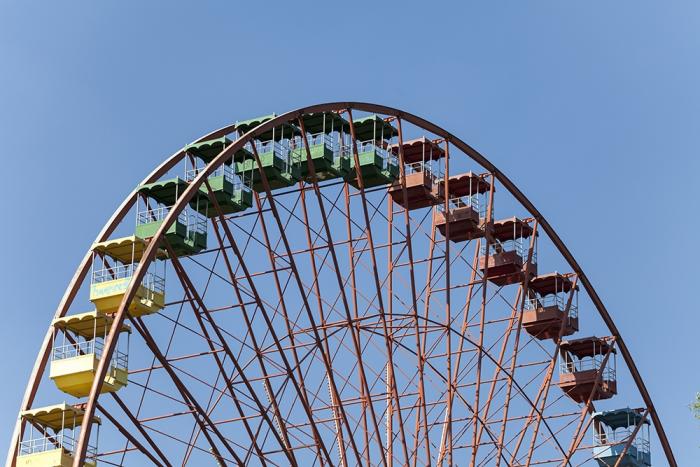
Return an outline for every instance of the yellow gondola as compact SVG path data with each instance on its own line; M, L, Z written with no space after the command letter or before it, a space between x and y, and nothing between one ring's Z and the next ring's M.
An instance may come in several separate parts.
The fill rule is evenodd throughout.
M73 465L74 455L78 437L75 432L80 429L84 416L84 412L81 408L64 403L25 411L20 414L21 421L26 422L29 429L25 431L25 437L19 444L16 465L20 467L69 467ZM86 460L83 465L90 467L96 466L97 446L88 444ZM99 436L99 427L101 420L97 417L93 417L93 421L98 427L95 437L95 444Z
M149 242L137 236L131 236L93 244L93 269L90 290L90 299L98 310L108 314L116 312L128 287L131 282L132 276ZM130 315L134 317L155 313L164 307L164 277L154 272L158 262L154 262L152 266L153 270L148 272L139 286L135 296L128 308ZM156 258L165 259L168 255L159 248Z
M76 397L84 397L88 395L93 383L98 365L102 357L102 352L105 338L113 326L114 318L95 309L94 311L68 316L54 320L53 325L54 330L50 369L50 377L60 390ZM122 344L123 340L118 341L118 346L112 357L100 393L115 392L127 385L128 367L128 336L132 330L126 325L122 325L118 332L127 334L126 344ZM118 348L121 343L122 349Z

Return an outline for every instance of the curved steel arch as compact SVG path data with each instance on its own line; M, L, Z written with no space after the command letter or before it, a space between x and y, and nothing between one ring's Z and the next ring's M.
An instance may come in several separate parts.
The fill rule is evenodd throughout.
M538 223L578 277L617 344L648 410L668 462L673 467L677 464L663 426L644 382L620 333L597 292L577 261L551 225L532 203L503 172L477 151L459 138L435 124L405 111L381 105L357 102L334 102L315 105L294 110L273 118L243 135L226 148L205 167L190 184L169 212L153 239L159 240L203 184L210 174L253 138L281 124L295 120L308 113L338 110L358 110L394 116L430 132L452 144L493 175ZM149 265L155 257L157 241L152 241L147 247L115 316L115 323L105 341L104 352L98 366L94 383L87 400L80 439L77 447L74 466L78 467L85 455L91 428L91 421L103 380L116 345L116 331L126 317L126 308L136 294L136 285L142 281ZM20 411L31 407L48 359L52 332L50 327L43 342L28 384ZM54 317L64 316L76 294L90 267L92 257L90 249L83 258L58 307ZM95 240L99 242L107 239L134 204L137 192L135 188L111 217ZM158 166L142 183L149 183L157 180L185 156L182 148ZM13 434L7 465L14 466L21 428L18 421ZM235 130L236 125L232 124L198 138L197 142L226 135Z

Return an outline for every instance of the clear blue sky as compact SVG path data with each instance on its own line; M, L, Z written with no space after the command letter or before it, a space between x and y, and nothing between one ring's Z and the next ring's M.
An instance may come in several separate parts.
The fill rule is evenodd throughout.
M524 2L401 2L324 2L213 2L32 2L0 0L0 200L0 286L4 324L0 329L3 384L0 391L0 444L6 445L29 372L47 324L79 260L111 212L136 183L162 159L199 135L239 119L331 100L372 101L402 108L442 125L485 154L520 186L560 233L602 295L634 355L668 431L680 465L695 465L700 457L700 427L686 407L700 387L697 296L700 118L700 5L697 1Z

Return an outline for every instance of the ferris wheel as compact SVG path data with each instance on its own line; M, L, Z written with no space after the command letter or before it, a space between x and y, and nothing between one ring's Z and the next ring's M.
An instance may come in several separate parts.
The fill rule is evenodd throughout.
M552 465L651 466L651 442L662 447L654 458L677 465L650 395L621 335L593 286L553 228L509 178L462 140L430 122L400 110L370 103L329 103L236 122L181 148L142 180L108 220L80 264L49 324L23 399L8 456L7 466L153 465L376 466L420 465L499 466Z

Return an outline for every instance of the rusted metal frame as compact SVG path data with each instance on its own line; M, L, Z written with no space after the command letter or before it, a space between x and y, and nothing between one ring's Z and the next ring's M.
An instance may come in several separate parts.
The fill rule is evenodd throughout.
M309 219L304 190L302 190L300 196L303 215L310 260L314 277L314 284L315 294L317 298L317 305L321 318L323 340L326 353L330 355L330 350L328 346L328 338L326 326L326 318L318 280L319 272L316 262L314 246L311 236L311 232L309 226ZM340 463L343 467L347 467L347 463L346 448L341 424L341 417L338 407L338 403L333 392L329 390L331 397L331 405L335 420L334 424L336 433L338 453L340 459ZM299 120L307 154L307 160L310 170L314 170L313 177L313 183L317 183L316 176L312 161L310 159L310 152L305 129L303 125L303 118ZM290 340L294 339L294 334L290 331ZM352 427L347 427L350 432ZM318 239L321 233L317 233Z
M310 407L307 391L301 369L293 332L293 326L290 321L284 297L284 293L281 286L278 273L275 271L273 275L275 286L279 300L279 305L285 324L287 332L287 336L290 340L291 347L294 365L297 369L298 375L299 396L302 404ZM276 268L275 252L270 241L265 221L262 214L259 219L265 245L268 252L268 257L273 269ZM257 192L255 198L258 210L261 210L262 206ZM318 446L322 443L320 435L317 437L314 431L314 439ZM317 449L317 454L320 460L322 458L320 450ZM313 423L313 420L310 416L310 422Z
M211 392L207 408L207 413L211 415L220 403L226 393L223 391L218 390L218 377ZM193 451L201 431L195 426L190 436L189 445L181 464L186 465ZM244 416L215 423L223 423L232 422L257 418L257 415ZM255 448L252 444L246 452L245 460L247 463ZM264 424L260 422L254 436L257 438ZM268 430L263 439L263 446L267 440L270 430ZM213 401L213 396L217 391L219 394L215 401ZM270 461L274 466L276 464ZM250 407L247 403L246 406Z
M479 420L481 425L485 427L488 435L491 439L493 445L498 444L497 440L492 432L488 427L488 421L481 416L480 415ZM510 375L508 371L504 368L492 357L488 351L484 351L484 353L496 366L500 366L502 371L506 376L506 380L510 381L513 379ZM523 398L534 408L534 403L526 394L523 387L521 387L516 381L516 385ZM461 394L457 393L457 397L474 413L474 410ZM477 344L469 339L465 335L465 339L476 346ZM499 459L503 457L503 453L499 451ZM545 423L551 434L551 428ZM473 443L471 446L474 447ZM560 450L562 450L560 446Z
M436 242L435 238L436 236L435 217L433 212L431 223L430 242L428 256L429 260L426 275L426 284L421 293L425 292L423 315L424 319L429 317L429 312L432 289L432 276L434 253ZM421 420L421 414L417 408L414 426L414 438L413 453L414 453L412 466L416 467L417 461L417 453L419 441L418 439ZM423 371L425 363L425 353L423 351L417 356L418 360L419 371ZM421 349L424 349L426 345L427 333L423 333L421 345ZM419 394L417 402L424 400L424 394ZM424 426L427 426L427 414L422 418L424 421Z
M172 465L166 461L163 463L158 459L137 439L112 416L109 410L104 409L98 402L97 407L100 411L117 429L122 435L126 438L154 464L160 467L168 466Z
M446 381L448 385L445 418L447 422L444 429L448 464L453 465L452 405L454 392L451 375L452 373L452 333L448 331L452 327L451 310L451 279L450 274L451 270L450 249L450 221L446 222L445 235L444 260L445 266L445 287L446 291L445 302L445 328L447 332L446 339L446 370L447 376ZM445 141L445 146L444 201L443 199L446 216L449 219L449 142Z
M116 344L115 331L121 327L126 314L125 308L135 294L135 284L142 280L149 262L153 260L155 253L155 244L149 244L144 255L145 261L139 264L132 280L116 314L116 323L105 340L104 358L99 362L94 383L91 389L86 406L86 411L77 446L75 460L76 467L83 460L85 456L95 408L95 402L100 391L107 368L105 361L110 361ZM42 346L42 350L37 358L24 399L20 410L26 410L31 406L40 382L38 374L44 372L50 350L52 329L50 328L46 335ZM92 263L92 251L90 250L84 257L61 301L54 317L58 318L64 316L70 306ZM125 199L96 238L96 242L104 241L115 229L136 201L137 188ZM181 149L164 162L149 175L142 183L149 183L159 178L183 158L184 153ZM7 465L15 466L16 456L16 447L22 435L22 426L21 420L15 427L8 457ZM158 236L162 236L165 229L162 225L158 231ZM170 212L168 216L168 226L172 221L174 216ZM206 139L209 135L201 139Z
M476 275L476 268L471 268L471 279L465 303L459 340L457 355L457 361L455 367L452 385L456 387L460 378L461 370L460 371L462 357L464 346L464 338L462 337L466 332L469 322L469 311L471 308L471 301L473 294L473 288L476 283L475 279ZM437 460L439 465L441 463L445 453L444 440L444 434L440 442L440 446L441 458ZM476 246L474 252L474 257L473 264L476 264L478 257L481 240L477 238ZM502 365L503 361L503 350L502 350L497 363L497 370ZM491 382L493 387L498 380L496 374ZM480 427L478 439L480 440L483 429L483 425ZM488 415L488 404L487 406L486 413L482 418L487 419ZM504 347L507 339L505 335L500 338L504 340ZM492 395L490 391L488 399L490 406L490 402ZM494 343L489 351L496 345ZM469 369L473 368L473 366L466 368ZM476 383L471 384L476 386Z
M565 318L562 322L556 342L555 350L553 354L552 361L551 370L544 389L541 406L542 407L541 412L544 411L547 399L553 378L554 369L558 358L561 342L566 325L569 320L569 313L577 287L578 277L575 275L564 312ZM534 449L539 430L540 425L542 418L542 413L538 414L532 436L528 453L527 462L531 462ZM524 436L529 423L529 420L524 427L522 436ZM521 438L518 443L518 448L519 447L522 437Z
M256 161L271 212L277 223L281 238L288 255L291 268L297 284L309 321L312 326L315 343L322 355L326 372L328 373L333 391L337 394L337 389L334 381L331 363L328 355L325 354L318 329L301 281L295 262L291 254L291 249L287 238L273 197L270 188L269 182L265 173L262 169L262 164L256 147L252 144L252 152ZM309 406L304 406L311 423L312 430L317 431L316 427L314 426L312 413ZM324 445L321 445L328 462L332 465L332 461ZM341 403L340 408L343 415L344 422L348 427L349 425L346 415ZM286 356L282 351L281 356L286 363ZM354 444L354 438L349 440ZM355 445L353 450L358 452ZM296 381L292 378L292 379L296 386ZM320 434L316 434L320 440Z
M643 426L646 419L648 415L648 408L644 413L640 420L633 431L628 438L624 446L622 451L619 455L614 467L620 467L624 457L632 444L638 433Z
M140 333L146 344L163 366L183 398L190 406L194 411L192 415L200 426L212 449L212 453L217 460L225 464L225 461L205 427L205 423L211 427L211 429L221 442L232 455L239 465L244 465L240 458L229 444L227 439L223 436L215 425L184 384L177 375L157 346L155 341L146 327L141 318L131 318L131 325ZM80 467L79 456L77 455L74 463L74 467Z
M478 446L489 444L491 444L491 450L487 453L485 458L481 462L482 464L489 461L497 452L497 443L483 443L479 440ZM523 385L523 388L526 388L544 373L549 367L544 368ZM494 417L490 419L484 417L484 425L489 425L500 424L501 422L500 417L497 421ZM541 365L543 363L549 363L550 359L544 362L521 364L517 365L518 368ZM489 380L483 381L484 383L496 381L497 382L504 382L508 381L509 377L500 377L494 380ZM525 420L528 417L523 415L521 416L509 417L509 421ZM466 383L458 386L460 388L464 388L473 386L473 383ZM462 429L461 434L465 433L470 426L466 425ZM550 419L562 416L558 414L557 415L548 417ZM516 437L514 436L505 444L509 444ZM536 398L532 404L534 405L540 401ZM508 465L512 465L511 461Z
M235 253L239 260L239 264L243 269L246 276L251 286L252 293L250 294L255 298L262 315L268 325L268 332L274 333L274 329L270 320L263 306L263 301L257 291L254 284L237 247L233 241L233 237L227 223L222 220L221 225L223 226L224 232ZM239 283L233 276L234 273L227 255L224 252L224 258L236 292L239 300L242 300ZM284 361L286 362L284 351L279 340L274 334L273 339L278 350ZM259 361L264 352L259 349L254 335L251 336L254 341L255 351ZM246 307L243 307L243 314L249 328L252 326L249 321ZM285 374L289 375L293 371L287 361L286 366L287 369ZM215 224L215 232L220 242L222 242L220 233ZM317 442L317 448L325 451L325 447L321 444ZM310 416L308 410L306 416ZM294 383L296 387L296 379Z
M501 431L498 444L498 454L496 458L496 467L500 466L500 452L502 451L508 419L508 414L511 398L512 384L515 373L517 358L519 351L520 340L525 302L529 293L529 285L531 265L536 244L538 224L535 219L530 239L530 243L526 260L525 270L525 274L521 288L522 294L518 317L517 326L513 348L513 352L510 360L511 364L510 371L511 377L507 384Z
M363 392L363 388L361 386L360 388L360 392ZM346 384L350 381L346 380ZM355 367L357 367L357 364L355 364ZM331 268L334 269L335 272L335 268ZM342 289L344 290L344 286ZM377 381L375 378L375 382ZM366 345L368 345L367 343ZM364 353L364 350L363 351ZM378 375L377 376L378 378Z
M482 354L484 335L486 304L487 299L488 269L489 264L488 257L490 254L490 245L491 241L490 234L490 229L493 219L492 219L494 195L495 186L492 179L489 191L489 201L487 207L485 226L486 232L484 269L482 279L481 290L482 294L480 312L479 342L478 347L476 374L477 372L474 402L474 417L473 424L472 449L470 465L475 466L477 450L476 442L478 426L480 397L481 376Z
M517 291L514 305L512 307L512 313L510 319L510 324L506 329L498 359L499 365L502 365L507 349L508 342L513 329L518 321L516 317L519 308L518 304L523 290L522 285ZM500 367L497 367L494 371L493 379L490 386L486 404L484 408L484 419L488 419L489 413L500 371ZM476 445L479 445L483 431L483 425L479 429L476 440ZM511 367L511 371L514 371L515 362Z
M314 335L315 340L324 358L324 363L329 379L329 386L340 404L341 413L346 426L350 426L333 376L332 365L321 344L317 326L303 288L296 265L292 269L294 273ZM348 323L353 323L350 314L350 310L340 274L340 269L328 223L325 213L325 208L319 196L319 207L324 224L328 243L342 297ZM354 348L358 363L358 371L361 384L367 394L371 394L365 378L359 334L353 330L352 334ZM382 443L376 416L373 406L370 402L369 406L373 425L378 443L381 447L382 463L386 466L385 450ZM283 231L279 231L291 262L295 264L288 241ZM270 195L270 206L275 217L279 223L276 206ZM315 175L315 170L312 164L307 141L307 162ZM354 451L359 453L353 436L349 436ZM318 182L314 186L314 191L319 195ZM369 445L366 445L366 452L369 457ZM264 184L268 178L262 173ZM357 455L357 463L363 463ZM253 147L255 157L258 158L257 153ZM266 185L266 190L269 194L269 186Z
M437 378L444 380L448 379L449 375L447 376L443 375L441 371L433 365L430 361L426 361L426 365L433 371ZM455 396L459 398L464 403L468 410L474 413L474 409L464 397L456 391ZM415 352L411 348L399 341L395 341L395 344L408 352ZM425 321L442 328L444 324L434 320L428 319ZM489 428L486 428L487 433L494 443L496 442L496 438ZM496 361L488 352L484 352L488 359L492 361L495 365ZM518 387L525 399L532 405L532 402L526 395L518 385ZM478 344L465 336L463 337L471 344L475 346ZM381 335L379 331L367 330L377 335ZM486 426L486 421L482 419L479 421ZM412 316L405 314L401 314L402 316L410 318ZM457 331L451 330L452 333Z
M159 456L165 466L170 467L171 465L164 453L160 449L157 444L146 431L141 423L133 414L128 407L116 393L111 393L111 396L127 417L141 434L147 442Z
M171 434L164 432L150 425L145 426L148 430L170 439L186 446L190 447L191 443L175 436ZM211 451L195 445L191 447L192 449L211 455Z
M151 387L147 387L145 384L130 380L129 383L143 389L156 395L163 398L175 403L185 406L189 409L190 407L187 402L165 393L157 390ZM190 412L186 411L185 414Z
M486 168L496 172L497 177L525 208L538 218L555 245L576 272L582 275L582 281L603 319L613 335L618 336L618 346L648 407L658 435L668 460L674 467L676 464L670 445L651 401L649 394L629 352L611 318L591 284L583 274L573 257L554 231L524 195L501 173L481 155L463 142L440 128L424 120L409 114L391 108L369 104L344 103L324 104L299 110L268 122L270 127L294 113L301 113L307 111L321 111L327 108L340 108L350 106L371 111L401 115L409 121L430 131L451 140L470 157ZM15 448L21 426L17 426L10 451L10 455L14 461L13 452ZM37 384L34 372L27 390L35 392ZM233 126L212 133L209 137L226 134ZM75 287L70 287L65 294L75 294ZM267 130L262 128L251 132ZM223 160L223 156L218 159Z
M393 255L393 214L393 200L391 197L387 200L388 220L387 242L388 247L387 282L387 290L389 298L387 309L387 313L392 321L393 311L393 270L394 266ZM394 369L386 364L386 385L385 389L386 393L386 427L387 461L388 467L393 467L393 400L391 396L391 392L390 381L394 378L390 373ZM393 341L394 338L394 329L392 324L391 337Z
M194 354L189 354L177 357L168 358L168 362L174 362L193 359L201 357L215 353L222 353L224 349L220 348L212 351L206 351L198 352ZM154 366L145 367L133 370L129 370L129 375L134 375L162 368L162 366L158 365L152 365Z
M654 407L649 394L625 344L604 305L578 264L556 233L530 202L509 179L479 153L462 141L440 128L416 116L387 107L371 104L348 103L346 102L320 105L298 110L298 112L311 111L318 111L328 108L336 108L353 107L375 112L402 116L407 120L433 133L451 141L456 145L466 154L486 169L496 174L497 178L526 209L539 220L543 228L555 245L572 267L582 278L582 282L604 321L612 333L618 340L618 346L647 405L661 443L667 458L673 467L677 465L667 438Z
M295 448L295 449L315 447L317 450L318 446L316 445L308 445L303 443ZM302 361L312 354L312 351L308 351L306 356L301 359ZM227 421L217 422L218 423L225 423L229 421L235 421L235 419L231 419ZM258 433L262 426L262 425L258 425ZM225 393L220 393L219 400L223 395ZM296 427L300 427L305 425L293 425ZM277 451L268 451L268 453L273 453ZM319 420L319 423L323 423L323 420ZM271 461L272 464L277 465ZM254 381L255 379L249 380ZM289 381L287 380L285 384ZM269 429L268 432L269 435ZM218 405L218 400L217 403Z
M216 264L213 264L211 268L199 261L193 256L186 256L190 263L191 262L205 270L209 273L210 277L214 276L219 279L231 285L232 284L227 278L220 274L214 269ZM219 256L223 253L222 248L210 249L209 252L210 253L216 252L217 256L215 262L218 261ZM200 254L205 254L203 253L197 253Z
M164 244L172 261L174 269L186 294L191 298L190 304L194 315L205 337L206 342L212 351L215 347L203 320L200 313L204 313L207 317L211 326L216 332L218 329L191 281L168 242L164 238ZM257 442L243 411L243 409L230 379L227 375L223 362L216 352L213 355L220 373L244 425L245 430L249 437L253 447L260 457L262 464L266 464L263 452ZM227 356L231 359L239 371L240 367L237 362L223 336L218 331L217 336L221 342L219 343L225 350ZM264 406L260 403L258 408L261 412L262 416L267 419ZM294 463L294 455L288 456L290 462ZM254 391L250 395L257 401ZM241 371L237 372L245 379ZM274 430L274 426L270 425L271 429ZM278 439L283 447L282 440ZM191 302L196 302L197 306Z
M616 340L617 345L649 411L659 439L667 459L672 467L676 467L677 463L665 432L645 384L633 359L621 335L596 290L558 234L544 217L510 179L481 154L463 141L441 128L417 116L390 107L372 104L348 103L339 103L329 104L330 107L352 107L373 112L389 114L399 116L422 128L450 141L469 157L494 175L497 180L501 183L530 214L537 219L542 229L548 236L554 245L578 276L604 322Z
M301 388L298 381L294 377L292 370L283 348L264 305L261 297L247 267L227 222L223 220L220 209L208 182L206 181L211 203L212 201L220 216L220 224L229 243L249 284L253 296L267 326L275 345L287 371L287 376L292 382L298 395L302 398L305 413L310 421L315 440L319 441L318 450L331 462L329 455L320 435L313 422L313 416L310 406L305 398L306 390ZM256 357L265 375L266 369L248 314L247 308L243 307L242 312L247 328L255 349ZM228 255L224 252L224 260L238 300L242 301L241 291ZM223 238L215 225L215 235L223 248ZM261 165L258 157L259 167L262 173ZM252 386L248 389L254 394ZM259 209L260 207L259 200L256 196ZM259 220L263 222L261 216Z
M588 431L592 422L592 418L589 418L584 425L580 427L581 431L581 437L577 440L576 449L572 452L562 461L562 465L567 465L571 466L570 459L574 454L578 450L580 442L582 441L585 436L586 431Z
M556 359L554 359L542 384L538 396L538 401L540 404L540 411L536 415L536 420L535 425L528 450L528 462L531 462L531 457L534 453L536 440L539 433L539 428L543 418L543 415L547 405L547 401L553 378L553 373L556 366ZM531 422L534 410L531 410L527 420L519 435L517 443L510 461L514 462L518 454L519 449L523 439Z
M337 437L338 429L343 430L339 423L343 420L338 411L339 407L337 405L331 409L335 413L340 415L334 419L334 423L336 434L336 439ZM325 324L321 326L324 334L324 347L329 356L330 354L330 350L327 345L327 341L328 337L326 332L326 328ZM281 292L280 297L282 297L286 291L287 287L291 281L291 274L286 283L283 291ZM317 391L313 393L313 398L318 398L319 394L322 389L323 383L321 383L321 387L319 387ZM292 338L296 334L290 326L288 333ZM341 450L342 449L338 444L339 457L343 458L344 454ZM314 352L309 352L306 356L312 356L312 358L319 358L312 353ZM302 306L297 316L300 317L302 312L304 311L304 307ZM330 395L333 400L338 400L334 397L333 392L329 390ZM299 190L301 194L300 198L303 197L306 190ZM316 348L315 344L304 344L303 348L312 345ZM294 346L289 347L296 351L296 343ZM292 325L297 326L296 320ZM334 360L334 358L330 358L331 360L331 365ZM318 293L317 297L320 301L320 296ZM299 363L297 363L296 367L300 367ZM274 255L281 257L285 255ZM301 380L303 381L303 376L300 376ZM340 444L344 446L344 441ZM323 465L323 460L321 457L321 462ZM301 207L305 208L304 203ZM323 361L323 357L319 360ZM285 302L281 302L282 305ZM306 371L310 371L310 368ZM342 436L342 430L341 432L341 438ZM313 407L311 410L314 411ZM357 454L359 457L359 452ZM314 283L316 284L316 280ZM318 232L317 237L318 239ZM278 243L279 246L279 240Z
M514 320L514 315L509 317L491 320L488 320L484 323L487 325L496 324L504 322L512 323ZM467 324L463 326L463 332L465 332L468 328L472 327L481 326L481 323L470 324L470 319L469 321L465 319L464 322ZM498 338L496 342L489 347L489 350L492 350L495 345L505 337L508 332L508 328L507 327L503 334ZM458 375L458 379L461 379L461 374L465 371L469 371L475 367L475 363L474 365L468 366L461 370ZM503 298L498 291L488 299L487 304L492 300L497 297ZM475 361L475 356L467 363L471 363L474 359ZM482 282L480 281L475 281L475 284L479 284ZM461 353L466 353L466 350L460 350ZM512 310L513 306L506 302Z
M169 375L176 387L183 397L184 401L183 403L191 409L181 414L192 414L200 428L211 445L213 442L197 415L201 414L204 420L211 426L214 432L227 447L228 440L224 438L215 426L216 424L209 417L208 413L202 409L201 405L194 399L176 374L174 370L177 370L198 382L209 386L209 383L173 365L169 365L163 367ZM135 326L152 352L155 350L154 355L164 357L155 343L155 341L148 331L141 318L137 318L138 322L131 321L141 326ZM215 456L218 455L215 446L212 446L212 450ZM150 390L166 397L167 396L150 388ZM234 452L233 454L238 463L238 456Z
M565 463L568 463L582 440L585 433L582 428L586 415L591 413L595 410L593 404L593 399L598 388L602 382L603 378L603 374L611 355L613 354L615 341L613 336L613 345L610 345L602 361L593 387L585 405L581 411L580 419L577 425L574 436L565 459Z
M403 203L405 248L408 255L411 298L411 312L414 316L416 354L420 362L424 357L424 350L421 344L420 333L418 322L418 302L414 269L414 261L412 244L411 221L408 208L408 194L406 184L406 179L403 144L403 132L401 119L397 117L399 171L400 180ZM426 465L431 465L430 444L425 403L425 397L420 397L425 441ZM419 394L425 394L422 365L418 364L418 376ZM389 293L390 307L393 302L393 294L390 289ZM405 463L409 462L408 452L405 450ZM356 159L358 178L359 176L359 159ZM389 206L393 220L393 207L390 201ZM393 257L390 255L391 268L393 272ZM393 373L391 381L395 384ZM403 443L405 448L406 442L404 438ZM449 314L449 304L446 312ZM366 227L369 231L369 222ZM391 312L389 315L391 320Z
M308 169L312 175L314 191L317 197L320 213L323 220L326 237L344 309L348 326L351 331L354 350L357 360L358 375L362 389L368 397L371 393L366 379L359 330L352 325L352 318L350 314L350 309L340 273L340 268L332 237L324 204L317 181L317 177L311 156L306 132L303 120L299 119L306 149ZM382 443L375 411L371 401L369 407L377 441L381 449L382 463L386 466L386 453ZM339 402L344 421L350 431L350 427L334 380L330 380L332 374L329 363L326 369L329 376L329 380L332 391ZM350 261L352 272L352 290L356 292L355 281L355 265L354 256L351 251ZM369 462L370 450L367 430L365 430L365 451L367 464ZM310 322L313 328L314 336L318 334L315 321L310 315ZM348 186L345 184L346 201L347 209L349 210ZM357 450L351 431L350 438L353 449ZM356 453L356 461L361 464L360 456ZM310 314L310 310L304 297L304 304ZM289 253L289 246L283 235L288 253ZM357 310L356 294L354 303L356 314ZM349 239L352 240L351 233L349 229ZM296 269L294 268L295 273L300 283ZM362 421L366 426L366 418ZM359 170L359 163L355 167ZM363 409L363 419L365 411Z
M143 424L155 421L159 421L161 420L175 418L180 416L187 415L193 413L193 410L184 410L186 411L181 411L168 413L164 414L147 417L140 419L139 422ZM219 394L220 396L226 392L220 390ZM211 411L208 411L208 414L211 415Z
M554 432L550 432L550 435L538 444L535 446L535 450L539 448L552 440L558 443L556 436L569 428L577 419L579 412L572 414L565 414L560 418L565 418L575 416L575 417L564 425L559 428ZM563 394L556 399L556 400L547 405L552 406L566 396ZM563 462L565 458L565 454L564 453L561 458L557 459L561 466L561 462ZM558 415L544 418L544 420L561 417ZM587 430L590 425L591 419L589 419L584 431ZM533 464L541 463L541 461L534 461ZM563 447L561 450L563 451Z
M521 363L516 365L515 368L521 368L533 366L538 366L547 363L548 365L533 376L521 387L526 388L533 382L539 378L544 374L544 379L539 388L537 396L534 398L529 415L510 417L507 419L511 422L519 420L525 420L532 419L532 415L536 410L536 404L540 403L541 392L545 385L547 380L551 375L551 371L552 367L551 358L544 361L529 363ZM523 435L527 427L523 428L515 435L506 442L505 440L503 445L509 444L518 437ZM498 448L498 442L492 446L492 448L487 455L486 460L497 452ZM513 465L515 454L515 449L511 449L511 461L506 465ZM560 414L550 415L546 419L556 418L563 416ZM491 419L488 424L501 423L501 419L497 420ZM498 381L507 381L511 378L498 378ZM541 406L540 412L544 412L544 405ZM505 403L498 409L504 408Z
M178 327L180 327L196 334L200 337L202 337L192 329L180 323L180 319L183 309L184 303L181 303L175 320L163 314L158 315L165 319L172 322L174 325L169 337L168 344L164 355L167 355L170 350L170 347L174 338L174 334ZM150 383L150 380L153 370L156 369L155 364L156 358L154 356L151 362L151 367L148 371L148 375L146 379L145 385L138 385L143 388L143 390L139 402L136 415L134 418L137 418L140 412L145 396L147 390L150 390L160 395L165 397L165 395L148 387ZM207 280L207 287L209 286L213 273L211 270ZM128 439L125 444L125 450L128 446ZM122 456L121 463L124 463L124 456ZM175 360L168 359L169 362ZM134 372L129 372L130 376ZM177 401L183 403L183 401ZM197 425L195 421L195 426Z
M354 125L352 115L352 110L348 107L347 111L352 143L355 166L355 172L362 202L363 213L365 221L365 229L367 240L370 250L370 255L377 296L384 333L388 364L394 367L393 358L393 351L392 344L389 338L389 334L385 316L385 311L376 258L374 250L372 233L370 219L367 207L367 202L364 190L364 183L360 164ZM409 458L407 447L405 440L402 411L395 378L393 374L394 379L391 382L400 427L401 437L403 441L402 446L404 453L404 457L407 463ZM383 461L385 461L386 452L384 447L380 440L379 444L382 452ZM374 412L372 404L370 404L371 411Z
M435 257L433 251L436 244L435 239L435 225L433 216L433 224L429 257L430 265L429 263L428 279L423 290L427 292L426 296L424 318L429 317L429 299L432 293L446 291L447 288L432 289L431 285L431 279L441 280L448 268L435 278L432 272L432 261ZM454 374L454 380L451 384L455 388L457 387L456 382L460 373L461 356L464 352L463 347L464 339L458 335L459 343L459 349L457 352L452 351L453 356L456 352L457 359ZM473 295L471 286L467 294L467 298L464 310L461 334L465 333L467 327L471 296ZM446 450L444 429L441 438L439 454L437 463L442 464ZM449 259L449 265L458 260L467 247L468 243L464 247L460 249L454 260ZM471 272L472 278L469 285L473 286L476 282L474 280L476 269L472 267ZM473 262L476 263L478 257L479 245L480 239L477 243ZM443 334L448 332L444 325L440 325ZM432 354L437 341L427 354ZM423 347L428 334L424 333L423 340ZM450 321L450 329L457 317ZM455 288L450 284L450 290ZM432 357L424 357L427 359ZM446 237L445 242L448 241ZM443 258L441 256L436 258Z

